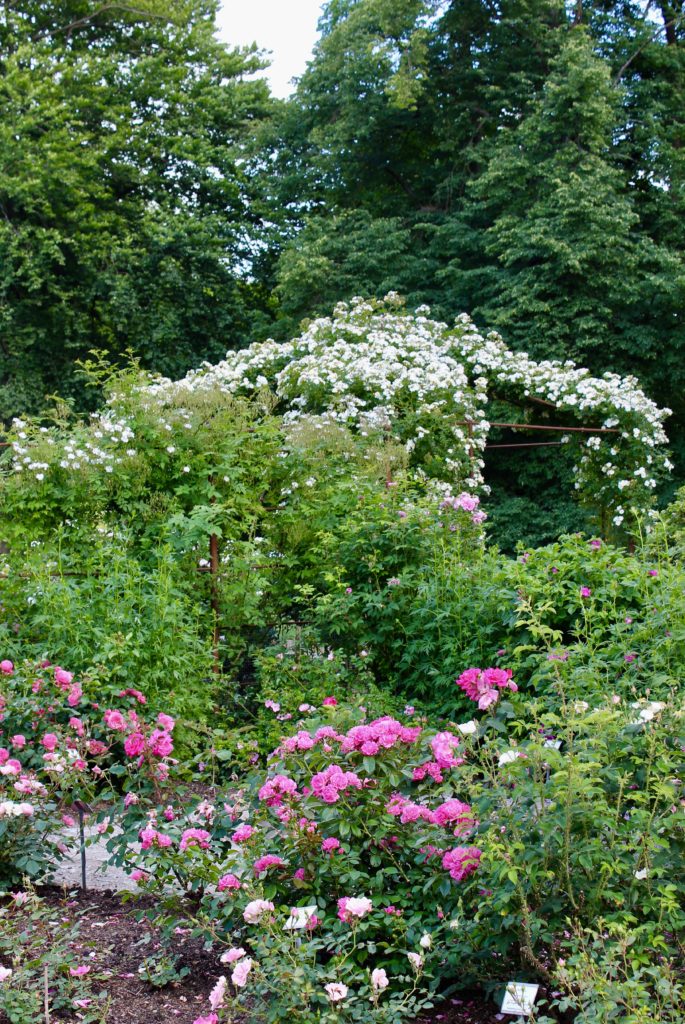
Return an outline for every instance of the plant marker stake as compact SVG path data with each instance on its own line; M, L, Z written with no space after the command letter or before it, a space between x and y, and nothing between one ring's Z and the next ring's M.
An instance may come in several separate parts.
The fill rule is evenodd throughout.
M81 886L83 891L87 891L86 866L86 850L84 820L84 813L90 810L88 805L79 800L74 802L79 818L80 850L81 872Z
M512 1024L525 1024L534 1011L534 1004L539 988L538 984L515 982L508 982L501 1004L501 1012L505 1014L514 1014L515 1018Z
M50 1024L49 1001L48 972L48 966L45 964L44 973L44 1002L45 1024Z

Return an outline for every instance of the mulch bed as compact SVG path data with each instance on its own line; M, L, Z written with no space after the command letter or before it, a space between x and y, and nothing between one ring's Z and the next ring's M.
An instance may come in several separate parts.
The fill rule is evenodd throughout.
M200 1014L208 1012L208 995L223 970L215 957L205 951L201 942L184 935L174 936L172 953L178 957L178 967L188 966L190 972L180 983L158 988L141 979L137 974L140 963L161 948L159 939L147 922L135 922L133 904L126 904L114 893L77 891L69 895L67 908L80 923L80 933L74 947L78 960L91 966L92 975L107 975L97 987L106 988L111 1001L107 1024L154 1024L173 1021L179 1024L191 1024ZM477 990L460 994L448 1000L418 1024L499 1024L515 1019L502 1013ZM46 887L39 891L45 900L64 909L64 890ZM5 1015L0 1012L0 1024L9 1024ZM137 899L136 906L140 909L145 899ZM147 942L140 941L147 932L150 936Z

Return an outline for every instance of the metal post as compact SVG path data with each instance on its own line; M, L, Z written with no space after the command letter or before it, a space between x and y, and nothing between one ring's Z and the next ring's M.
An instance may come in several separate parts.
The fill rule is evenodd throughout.
M211 605L213 616L213 642L214 672L220 674L219 632L219 606L218 583L217 576L219 569L219 553L218 538L216 534L211 534L209 542L210 551L211 595Z
M77 800L73 803L78 813L79 823L80 849L81 875L81 886L83 891L87 891L86 860L86 845L85 836L84 817L85 813L90 811L90 807L81 800Z

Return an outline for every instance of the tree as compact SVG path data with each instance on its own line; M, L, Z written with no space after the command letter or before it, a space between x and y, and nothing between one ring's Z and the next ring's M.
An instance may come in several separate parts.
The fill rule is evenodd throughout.
M46 391L85 401L74 372L74 361L96 346L116 356L131 347L148 367L173 374L244 341L265 302L262 288L246 278L257 217L249 208L249 184L240 163L254 124L271 110L266 84L245 78L263 65L255 52L228 49L214 37L217 0L142 0L133 4L84 0L15 0L0 5L0 419L41 407Z

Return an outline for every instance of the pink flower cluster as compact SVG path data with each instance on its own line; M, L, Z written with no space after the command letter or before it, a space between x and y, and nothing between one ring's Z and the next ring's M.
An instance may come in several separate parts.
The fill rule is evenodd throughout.
M433 823L445 827L454 825L454 835L464 835L476 826L476 821L471 815L471 806L456 799L449 799L435 809L433 813Z
M433 812L427 807L412 801L400 794L394 794L388 802L385 808L387 813L398 818L402 824L423 820L429 823L433 823Z
M458 496L453 497L449 496L442 501L440 507L444 509L450 508L455 510L460 509L470 514L471 519L474 524L478 525L485 521L487 514L478 508L480 501L479 497L462 491Z
M256 831L254 827L248 824L243 824L233 833L232 838L233 842L238 843L242 843L247 842Z
M161 760L171 755L173 751L173 740L171 734L175 726L175 720L162 712L157 717L157 728L148 732L148 727L140 719L136 711L130 710L125 714L115 709L106 709L103 718L105 726L113 731L127 733L124 742L124 751L129 758L143 758L147 755ZM136 696L139 691L124 691L125 695Z
M460 882L476 871L479 865L482 853L479 848L473 846L469 847L457 847L444 853L441 864L455 881Z
M470 699L476 702L482 711L498 701L501 690L507 688L514 692L519 689L512 678L513 672L509 669L488 668L483 670L478 668L471 668L464 671L456 681L458 686L465 692Z
M206 830L198 828L190 828L185 830L182 834L179 846L180 850L184 851L190 847L196 847L202 849L208 849L211 841L211 834Z
M140 831L139 835L142 850L147 850L153 847L162 848L169 848L172 844L172 840L170 836L161 833L151 826L148 826Z
M342 752L360 751L364 756L374 756L382 749L390 749L398 743L413 744L419 738L422 726L410 727L405 726L389 715L375 720L368 725L353 726L342 739L341 748Z
M253 871L256 876L268 870L273 867L285 867L285 861L277 855L267 854L255 861L253 865Z
M264 801L269 806L278 806L283 802L284 798L297 796L297 785L295 781L287 776L282 774L278 774L264 784L260 789L258 794L260 801Z
M471 815L471 806L456 799L449 799L437 807L434 811L422 804L417 803L400 794L394 794L386 805L385 809L387 813L399 819L401 824L411 823L419 820L444 827L455 825L454 830L454 835L461 835L471 830L477 824Z
M341 793L350 788L362 789L362 782L356 773L343 770L338 764L332 764L321 772L314 775L311 780L311 788L315 795L325 802L330 804L338 802Z

